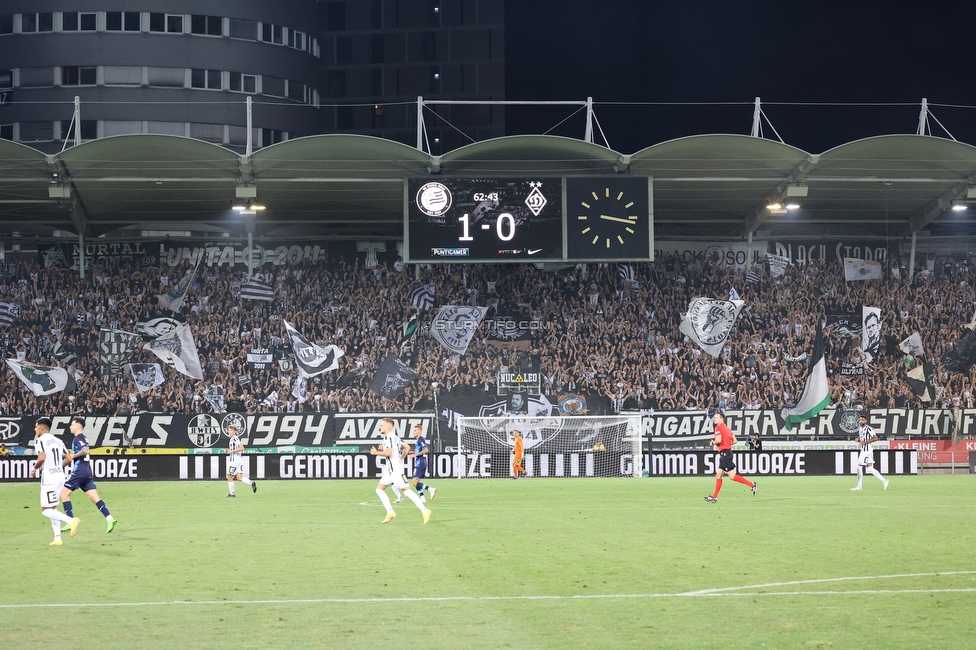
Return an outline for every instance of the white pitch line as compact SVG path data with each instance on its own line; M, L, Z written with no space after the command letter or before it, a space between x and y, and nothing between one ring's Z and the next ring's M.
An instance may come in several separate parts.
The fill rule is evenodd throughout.
M60 603L0 604L0 610L81 607L103 608L112 607L141 607L187 605L279 605L302 604L362 604L416 602L463 602L569 600L696 598L787 596L834 596L900 594L975 593L976 588L898 589L882 589L838 591L737 591L748 589L763 589L769 587L860 580L879 580L918 577L934 577L976 574L976 571L941 572L846 577L784 582L675 593L598 594L550 595L407 597L381 598L262 599L258 600L156 601L106 603Z

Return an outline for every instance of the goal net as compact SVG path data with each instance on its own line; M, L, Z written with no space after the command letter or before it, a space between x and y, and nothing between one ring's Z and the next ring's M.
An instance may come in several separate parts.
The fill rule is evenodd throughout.
M607 477L642 476L642 455L641 414L626 415L542 417L515 416L481 417L460 417L458 421L458 462L460 478L504 478L513 476L514 430L522 434L524 451L523 466L527 477Z

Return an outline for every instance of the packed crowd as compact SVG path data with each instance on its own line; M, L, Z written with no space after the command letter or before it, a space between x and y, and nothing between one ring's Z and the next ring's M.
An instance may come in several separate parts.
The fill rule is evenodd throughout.
M796 401L803 386L819 313L860 310L862 305L881 308L883 341L879 355L858 375L841 375L842 364L855 368L863 359L860 338L830 333L825 344L833 404L857 407L973 407L973 374L950 374L939 361L974 316L973 274L964 261L925 260L911 283L894 264L879 281L846 282L839 263L790 266L780 278L760 269L758 282L747 282L743 271L702 261L682 262L673 259L634 265L635 283L622 281L616 264L579 266L548 273L530 265L493 266L455 265L415 267L399 263L366 268L362 254L356 258L332 258L326 263L258 269L276 285L273 303L239 298L241 269L200 268L182 311L193 332L206 378L199 382L165 367L166 383L142 394L125 373L104 384L98 378L98 336L100 326L135 331L139 318L158 309L157 298L190 270L107 259L94 262L85 280L65 266L42 267L35 259L7 259L0 270L0 301L18 304L22 313L0 332L0 353L7 358L61 366L52 356L57 340L80 359L69 368L77 380L77 391L37 400L10 370L0 378L0 409L3 413L74 412L127 414L140 411L201 412L213 409L202 396L208 386L221 385L231 411L406 411L426 405L436 380L443 390L493 391L496 374L502 367L540 370L543 393L598 395L612 409L780 408ZM431 337L427 326L404 343L402 325L411 315L411 291L431 281L436 287L434 308L420 316L426 326L441 305L460 304L490 306L488 318L503 314L534 323L534 340L526 347L499 346L480 330L463 357L450 353ZM297 373L274 364L259 371L247 365L246 353L257 348L288 349L283 320L287 320L311 342L337 345L346 351L338 369L310 380L305 403L292 394ZM747 302L719 358L704 353L677 330L682 314L694 296L726 298L732 288ZM897 344L917 330L922 336L926 358L935 365L936 400L922 404L904 380L905 372L920 361L901 353ZM365 385L384 359L395 352L421 375L397 401L383 398ZM148 351L138 351L132 362L152 363L159 360Z

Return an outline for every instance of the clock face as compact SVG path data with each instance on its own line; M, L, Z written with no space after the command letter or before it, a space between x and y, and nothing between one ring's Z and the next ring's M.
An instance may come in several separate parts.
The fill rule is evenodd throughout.
M568 258L572 260L649 260L651 248L649 197L649 180L645 177L574 178L570 176L567 180L567 204L566 209Z

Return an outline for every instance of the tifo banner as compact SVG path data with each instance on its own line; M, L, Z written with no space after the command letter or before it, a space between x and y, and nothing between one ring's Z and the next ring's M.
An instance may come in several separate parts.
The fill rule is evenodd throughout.
M394 431L402 438L411 438L413 425L420 424L424 437L450 447L457 444L456 424L458 416L494 416L508 413L508 398L459 399L446 393L439 401L441 416L436 427L433 413L349 413L309 412L290 414L178 414L146 413L124 417L86 416L85 434L92 447L149 448L187 448L207 451L227 447L225 432L228 424L237 424L247 447L373 445L381 439L380 424L386 416L394 420ZM726 413L727 423L742 443L756 434L764 440L849 440L857 434L858 411L828 408L811 419L796 425L788 437L780 433L783 423L778 410L731 410ZM955 434L964 439L976 439L976 409L960 409L957 420L953 410L923 409L870 409L868 421L881 438L945 438ZM653 451L659 449L706 447L713 434L713 421L706 411L656 411L642 416L642 433ZM8 447L28 446L34 436L34 423L39 416L0 416L0 443ZM525 397L527 416L560 417L559 398L542 395ZM69 414L52 416L54 435L68 441ZM571 396L589 401L591 396Z
M185 246L170 247L165 243L159 244L159 259L169 266L174 267L184 262L189 262L193 267L202 262L203 266L232 267L237 266L248 267L247 244L229 244L225 242L214 242L195 247ZM327 253L323 246L282 242L284 243L270 243L265 246L255 245L251 251L252 263L256 266L267 264L278 266L325 262Z

